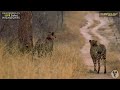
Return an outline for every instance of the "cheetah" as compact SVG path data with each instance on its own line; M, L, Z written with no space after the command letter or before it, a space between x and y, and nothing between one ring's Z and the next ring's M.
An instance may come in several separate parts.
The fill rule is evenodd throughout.
M103 60L104 60L104 74L106 74L106 47L102 44L97 44L97 41L95 40L89 40L90 46L91 46L90 49L90 54L93 61L94 67L94 71L96 71L99 75L100 69L100 61ZM96 63L98 63L98 72L96 69Z
M56 38L56 36L54 34L54 32L49 32L46 38L44 39L46 40L37 39L39 40L35 43L35 47L33 49L33 56L34 54L37 50L38 56L38 57L45 56L49 54L50 55L52 55L53 47L53 42L54 38Z

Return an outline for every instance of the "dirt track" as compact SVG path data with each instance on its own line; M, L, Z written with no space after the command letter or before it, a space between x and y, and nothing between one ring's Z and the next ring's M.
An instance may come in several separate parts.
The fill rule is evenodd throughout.
M85 44L81 50L80 50L82 54L85 65L88 67L89 73L90 73L92 72L91 76L92 74L92 76L88 77L92 79L92 78L95 79L110 79L112 78L110 74L110 72L111 71L107 70L108 72L107 74L103 74L103 68L104 68L102 64L101 69L101 70L99 75L93 72L93 68L93 64L89 51L90 53L90 47L89 40L92 39L96 39L93 37L97 37L97 40L100 41L98 42L103 44L107 47L105 48L108 48L109 40L105 37L101 35L97 32L99 29L105 27L103 28L108 29L109 25L108 24L108 20L107 18L103 18L99 17L99 14L98 13L94 13L92 14L87 14L85 17L86 21L87 19L87 24L81 28L80 27L80 32L84 38L85 42ZM88 28L93 25L94 24L95 24L94 20L99 21L97 22L101 22L97 24L93 27L91 28Z

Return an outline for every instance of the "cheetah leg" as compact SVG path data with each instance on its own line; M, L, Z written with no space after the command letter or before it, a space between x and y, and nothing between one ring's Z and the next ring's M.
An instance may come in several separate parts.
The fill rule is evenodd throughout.
M104 59L104 74L106 74L106 59Z
M43 51L44 50L40 49L38 51L38 57L42 57L43 55Z
M96 69L96 60L94 60L94 71L98 71Z
M100 70L100 60L98 60L98 74Z
M43 49L41 53L41 56L44 57L46 56L46 51Z
M39 49L38 52L38 57L40 57L40 53L41 54Z
M34 57L35 53L35 50L32 50L32 54Z

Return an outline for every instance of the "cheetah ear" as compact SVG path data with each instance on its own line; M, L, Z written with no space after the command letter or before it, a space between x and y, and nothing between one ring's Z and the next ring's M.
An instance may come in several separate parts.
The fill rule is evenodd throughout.
M91 40L88 41L91 43Z
M52 37L54 34L54 32L52 32Z

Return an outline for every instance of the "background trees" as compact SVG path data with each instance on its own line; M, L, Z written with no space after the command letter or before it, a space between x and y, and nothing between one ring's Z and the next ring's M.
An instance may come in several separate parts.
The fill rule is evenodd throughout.
M62 28L61 28L63 25L64 15L63 11L20 11L20 13L21 19L19 20L4 20L0 19L0 39L6 43L7 43L9 47L10 46L12 46L8 48L10 48L14 46L16 42L17 44L18 42L18 46L20 50L20 51L24 52L27 51L29 52L32 48L34 44L34 42L36 42L38 38L40 38L44 39L46 37L46 33L50 31L52 31L56 32L62 30Z

